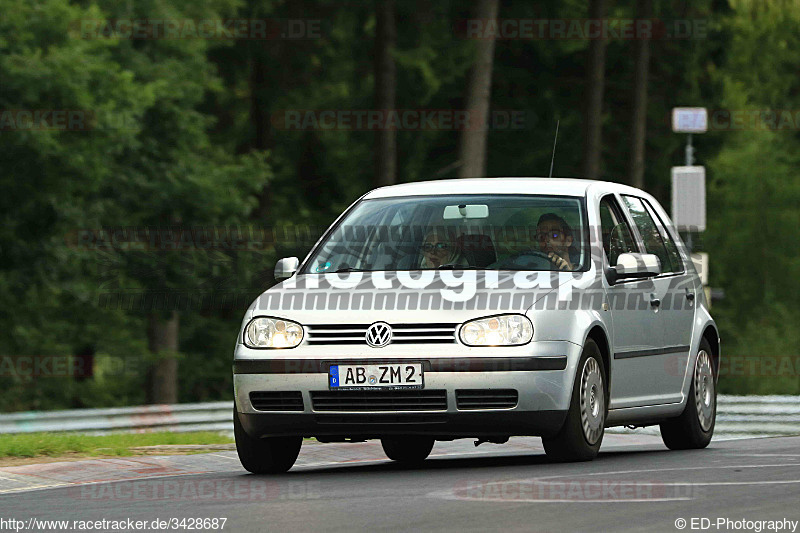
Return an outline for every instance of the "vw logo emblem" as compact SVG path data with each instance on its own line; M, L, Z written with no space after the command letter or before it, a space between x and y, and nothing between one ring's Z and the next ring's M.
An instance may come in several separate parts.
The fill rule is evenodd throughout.
M390 325L384 322L375 322L367 329L365 339L367 344L372 347L377 348L383 347L389 344L392 338L392 330Z

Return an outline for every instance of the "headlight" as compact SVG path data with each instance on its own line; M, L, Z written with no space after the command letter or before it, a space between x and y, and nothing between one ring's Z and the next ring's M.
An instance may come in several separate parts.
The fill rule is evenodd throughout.
M469 346L510 346L527 344L532 339L533 329L531 321L524 315L513 314L490 317L467 322L462 327L460 331L460 338L463 343Z
M301 325L294 322L282 319L263 317L256 317L249 322L245 328L244 335L244 344L251 348L293 348L300 344L303 338L303 329Z

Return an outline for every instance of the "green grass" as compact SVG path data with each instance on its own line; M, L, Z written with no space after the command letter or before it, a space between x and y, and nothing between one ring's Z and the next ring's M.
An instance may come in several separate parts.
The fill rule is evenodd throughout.
M232 443L232 439L220 433L208 432L182 433L158 432L154 433L132 433L95 436L89 435L62 433L37 433L0 435L0 458L11 457L60 456L70 454L77 454L90 456L103 455L132 455L139 452L129 449L133 447L159 445L194 444L209 444Z

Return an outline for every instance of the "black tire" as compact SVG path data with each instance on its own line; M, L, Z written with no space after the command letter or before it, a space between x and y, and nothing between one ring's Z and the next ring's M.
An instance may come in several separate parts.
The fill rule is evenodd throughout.
M590 461L597 456L603 439L607 409L607 386L606 374L600 350L594 340L587 338L576 372L570 407L563 425L556 436L542 438L545 451L549 459L560 462ZM582 417L583 408L587 418L587 428L585 432ZM584 383L586 378L586 401L582 403Z
M385 453L389 459L402 463L410 464L423 462L430 454L434 445L434 439L420 436L402 436L398 437L385 437L380 440Z
M716 384L716 371L714 367L712 350L710 345L706 339L702 339L693 367L689 392L686 405L681 415L660 424L661 435L664 443L668 448L674 450L701 449L706 447L712 439L715 425L717 397ZM698 384L701 388L700 394L696 394Z
M258 474L274 474L287 472L294 464L298 456L302 443L302 437L268 437L259 439L249 436L244 430L239 419L238 413L234 406L234 433L237 452L242 466L251 473Z

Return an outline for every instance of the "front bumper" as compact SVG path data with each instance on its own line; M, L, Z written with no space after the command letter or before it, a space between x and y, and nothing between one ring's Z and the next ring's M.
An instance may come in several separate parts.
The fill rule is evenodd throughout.
M291 359L286 356L265 358L262 351L258 357L237 358L234 363L234 388L236 405L243 428L251 437L288 436L339 438L378 438L384 435L428 435L439 439L522 435L529 436L548 436L558 431L562 425L569 407L576 366L580 356L581 346L567 342L547 342L538 347L529 345L536 354L508 358L504 351L479 357L415 357L407 355L400 357L383 356L379 359L355 357ZM312 391L328 391L328 366L333 362L423 361L425 389L446 391L446 409L411 411L315 411L311 396ZM461 410L457 408L456 389L513 389L518 391L518 402L514 408ZM283 412L256 410L251 403L250 393L262 391L300 391L303 402L302 411Z
M547 436L555 434L563 424L567 410L542 410L531 412L508 410L510 411L442 413L393 413L389 414L369 413L357 413L348 415L299 413L295 414L238 414L244 430L251 436L297 436L326 438L332 440L351 438L358 440L378 438L391 435L420 435L431 436L438 440L447 440L455 438L470 438L521 435L530 436Z

